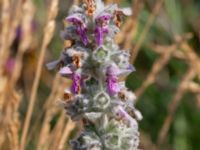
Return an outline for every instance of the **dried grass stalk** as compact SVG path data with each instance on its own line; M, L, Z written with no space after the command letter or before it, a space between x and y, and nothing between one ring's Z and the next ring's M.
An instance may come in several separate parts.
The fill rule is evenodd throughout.
M31 31L32 33L32 23L35 11L35 10L34 6L32 2L28 0L24 3L23 4L22 10L22 14L24 14L22 20L21 29L22 27L23 34L16 58L16 61L14 69L11 80L11 82L14 86L15 85L20 75L22 67L23 56L25 51L30 47L32 40L32 36L33 38Z
M36 71L36 73L32 89L30 100L28 108L27 113L24 124L23 128L22 137L20 145L21 146L21 150L24 150L26 141L26 139L29 127L32 114L36 98L37 92L37 91L39 84L41 73L43 65L45 53L46 53L46 49L53 36L53 34L55 27L55 20L54 20L57 14L58 8L58 0L52 0L50 6L48 13L48 16L47 23L44 30L44 36L42 45L41 50L39 57L38 65Z
M18 134L20 125L19 118L19 114L18 110L19 104L21 100L21 95L15 91L15 90L11 84L9 79L4 73L4 65L8 57L10 52L9 49L14 37L15 33L15 29L16 25L19 20L18 11L18 5L14 7L13 8L12 4L10 0L5 0L1 1L1 28L0 36L1 34L0 45L0 68L1 66L0 75L0 82L1 86L0 91L0 149L13 149L13 148L17 150L19 149L19 139ZM16 18L11 18L13 17L12 13L16 13Z
M13 149L14 146L16 150L20 149L19 148L18 133L20 124L19 119L19 115L18 110L19 104L21 100L21 96L13 89L11 87L9 83L9 80L5 77L1 77L1 81L0 82L2 87L0 90L0 104L1 102L0 109L0 149Z
M58 120L56 125L50 135L50 138L48 142L49 142L48 145L48 150L56 150L58 146L60 139L61 141L62 134L64 130L65 124L65 113L63 112L62 111L61 115Z
M199 81L200 79L200 60L198 56L194 51L189 45L188 43L182 43L181 48L185 54L189 61L191 66L193 67L195 71L198 75Z
M147 22L142 33L141 32L140 38L136 45L132 50L132 53L130 61L133 62L134 62L137 56L145 38L148 32L151 27L151 25L152 25L155 18L158 14L159 13L162 6L164 0L157 0L157 1L153 10L153 11L149 17Z
M65 127L64 132L60 141L57 149L60 150L64 150L64 148L66 141L68 141L69 136L71 132L75 127L76 124L70 119L69 119Z
M173 120L173 117L175 113L176 109L181 101L181 100L183 96L187 90L187 87L186 89L188 82L189 82L195 77L195 73L193 69L191 67L185 75L184 75L183 79L178 87L173 99L172 100L169 105L168 108L168 113L167 117L166 117L163 125L159 133L158 140L157 138L158 145L164 144L162 143L165 141L168 131Z
M193 82L189 82L186 86L186 87L188 90L189 91L195 94L200 94L200 85L192 81Z
M42 150L47 149L50 141L49 142L50 134L50 122L55 115L61 111L58 106L55 105L55 100L58 100L64 92L63 90L66 86L67 83L62 80L60 80L60 76L58 74L56 78L56 80L55 78L53 89L50 96L49 97L44 106L45 114L44 120L42 124L42 128L40 132L39 140L37 146L37 150Z
M117 37L116 35L115 41L119 44L125 45L124 46L124 48L129 49L131 48L132 44L132 36L133 38L137 30L138 20L139 14L141 11L143 7L143 1L138 0L134 0L136 1L132 3L132 10L133 14L131 18L127 19L122 28L120 33L118 33Z
M12 9L10 11L11 14L10 19L11 19L10 21L9 36L8 41L9 41L8 43L10 47L16 35L16 30L19 25L20 22L22 18L21 18L23 13L22 12L23 0L15 0L17 1L12 1ZM11 15L14 14L16 15Z
M155 82L156 77L157 75L162 69L169 61L174 51L175 51L177 47L178 46L174 45L169 47L161 54L160 58L157 59L153 65L152 69L148 75L146 80L145 80L140 88L136 91L136 94L139 98L141 95L145 90L148 86Z
M0 68L3 68L3 66L5 62L6 61L9 54L9 50L8 50L9 48L8 41L10 25L10 20L11 16L10 11L11 7L10 0L2 0L2 4L1 21L1 29L0 36L1 34L0 49ZM3 69L0 69L0 77L3 73Z

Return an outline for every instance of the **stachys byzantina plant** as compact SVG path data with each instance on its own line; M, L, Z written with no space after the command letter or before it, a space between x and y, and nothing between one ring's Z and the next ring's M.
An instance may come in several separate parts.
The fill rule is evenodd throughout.
M141 119L140 113L135 109L134 105L135 95L126 88L124 81L119 81L120 78L125 76L134 71L134 67L129 62L129 52L122 50L114 43L114 35L118 32L123 16L131 15L131 9L119 9L116 4L105 6L101 0L85 0L81 6L73 6L68 16L65 20L68 24L62 32L61 35L65 42L65 47L61 54L60 59L47 65L49 69L59 68L59 73L63 76L72 79L72 84L70 88L65 89L64 100L64 107L73 120L83 120L84 130L75 140L71 141L72 150L137 150L139 143L139 137L137 120Z

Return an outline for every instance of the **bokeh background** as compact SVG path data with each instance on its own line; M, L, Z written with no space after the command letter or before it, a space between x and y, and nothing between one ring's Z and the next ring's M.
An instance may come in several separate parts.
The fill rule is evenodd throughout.
M140 123L141 140L141 144L140 148L146 150L200 150L200 0L105 0L106 3L117 3L122 7L131 7L133 11L133 15L125 19L120 32L116 37L116 41L122 49L128 49L131 53L131 61L138 70L127 77L126 83L128 87L135 92L138 98L136 105L143 115L143 119ZM81 123L74 123L66 116L58 101L62 99L63 89L70 85L70 81L64 79L57 75L55 71L48 71L45 66L46 63L58 58L63 48L63 42L60 37L60 31L64 28L63 20L67 15L71 5L80 3L80 0L0 0L0 98L0 150L65 150L70 149L69 144L69 140L74 137L82 128Z

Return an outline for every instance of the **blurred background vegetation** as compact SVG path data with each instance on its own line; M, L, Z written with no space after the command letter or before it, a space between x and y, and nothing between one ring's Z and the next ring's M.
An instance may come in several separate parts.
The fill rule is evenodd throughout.
M132 61L137 71L133 73L127 78L126 83L131 90L135 91L138 98L136 106L142 113L144 118L140 123L141 139L141 149L148 150L200 150L200 45L200 0L104 0L108 3L116 2L122 7L133 7L133 16L124 20L122 27L122 32L117 35L116 41L122 49L129 49L132 55ZM75 136L77 132L81 129L81 125L76 125L65 116L57 101L61 99L62 91L64 87L69 85L69 81L62 79L53 72L48 71L44 65L48 62L58 58L63 48L63 42L60 38L60 32L63 28L63 19L67 16L70 6L74 3L78 3L80 1L60 0L58 6L52 6L53 0L32 0L31 7L34 11L29 13L35 13L29 22L31 29L28 33L32 39L23 53L22 65L21 71L17 79L14 90L21 97L16 108L11 107L7 110L12 110L17 113L17 131L16 143L12 144L13 139L9 135L13 130L6 130L10 123L4 118L8 112L3 110L12 103L5 103L7 97L1 98L0 117L0 134L0 149L5 150L10 149L17 150L24 143L20 141L23 136L24 124L28 109L30 109L29 105L33 105L33 113L31 113L30 126L25 137L25 149L30 150L47 150L70 149L68 143L69 139ZM20 42L23 43L24 30L23 19L21 19L15 29L16 35L13 39L9 47L10 51L8 59L12 58L17 60L16 57L20 50ZM30 97L34 92L32 87L34 84L37 71L41 73L40 79L38 84L36 94L35 102L30 104ZM5 65L3 70L7 73L1 74L0 84L4 78L8 79L7 83L10 84L13 72L9 70L10 65ZM54 9L58 7L58 12L55 21L56 24L54 34L51 34L51 28L46 28L49 22L54 19ZM17 1L9 1L10 5L8 10L12 12L10 20L16 19L11 8L17 6ZM1 40L3 41L3 35L4 24L3 15L1 15L0 30L1 28ZM38 70L38 65L41 59L40 57L43 50L45 51L41 70ZM0 6L2 14L6 12L3 8L7 0L2 0ZM0 96L5 95L1 87L0 92ZM9 141L10 145L14 145L18 148L7 146ZM27 13L22 13L21 18L25 17ZM45 38L50 41L45 45ZM27 0L19 2L23 5ZM6 89L6 94L12 93ZM27 10L23 6L22 12ZM0 47L4 49L2 41ZM23 35L18 35L18 30ZM27 14L30 8L28 7Z

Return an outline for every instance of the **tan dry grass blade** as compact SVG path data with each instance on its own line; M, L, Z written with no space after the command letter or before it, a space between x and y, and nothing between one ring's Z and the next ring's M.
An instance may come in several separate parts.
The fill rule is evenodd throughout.
M19 149L19 138L18 134L20 126L19 116L18 107L19 109L19 104L21 101L21 97L18 93L11 89L10 91L12 92L11 96L12 102L11 100L12 104L10 104L10 106L12 109L12 116L11 116L12 118L9 123L8 126L8 133L7 131L8 136L10 149L13 149L13 147L17 150Z
M152 47L153 51L161 55L159 59L157 59L153 66L151 71L142 85L136 92L136 95L141 96L141 95L144 91L150 84L154 83L156 76L163 67L162 66L168 62L171 57L176 57L174 58L182 59L188 63L190 68L189 70L184 77L183 80L179 86L178 85L177 91L172 101L168 107L168 115L166 118L162 128L159 134L158 141L160 145L165 142L163 141L166 139L167 133L171 124L173 120L173 116L177 107L181 100L185 92L189 91L192 92L197 95L196 96L199 100L198 96L200 91L200 85L190 80L196 75L199 75L199 68L200 60L199 58L192 48L187 44L187 40L191 38L191 34L187 34L180 37L181 36L176 37L176 47L173 52L169 52L169 47L174 47L172 46L167 47L165 46L161 46L157 45ZM167 57L163 58L161 57L165 55L169 57ZM166 62L166 58L168 59ZM169 53L170 55L166 54Z
M5 62L6 61L9 54L8 48L9 49L8 39L9 35L9 31L10 25L11 15L9 9L10 11L11 7L10 4L11 6L10 0L2 0L2 4L1 17L1 26L0 30L1 28L0 36L1 34L0 49L0 68L3 68L3 66ZM2 75L3 71L3 69L0 69L0 76Z
M45 114L44 120L42 124L42 127L40 133L39 140L37 146L37 150L43 150L48 149L48 146L50 142L50 133L51 135L50 128L50 122L54 116L60 112L62 112L61 111L60 107L57 106L55 102L56 101L60 99L64 92L64 90L63 90L66 86L67 82L65 82L62 80L61 80L59 75L57 75L54 82L53 88L51 94L47 100L44 106Z
M172 46L171 46L165 49L163 53L161 55L155 62L153 65L152 69L148 75L146 80L145 80L140 88L136 91L136 94L139 98L141 95L148 86L155 82L155 79L157 75L161 70L169 61L173 53L177 48L177 47L178 46L174 45Z
M60 141L57 149L60 150L64 150L64 148L66 141L68 141L69 136L71 132L75 127L76 124L70 119L69 119L65 127L64 132Z
M182 43L181 48L182 50L183 48L183 51L188 59L190 64L198 75L199 81L200 79L200 59L196 53L194 51L189 45L188 43Z
M191 48L188 47L188 46L189 45L185 44L187 40L191 38L191 36L187 36L189 35L187 33L186 35L177 37L176 38L180 39L175 41L177 43L171 46L167 46L155 45L151 46L154 52L155 52L161 55L155 62L153 65L152 69L148 75L146 80L145 80L140 88L136 91L136 95L139 97L142 95L145 90L149 85L154 83L156 77L164 66L167 64L172 57L175 57L179 59L183 59L187 62L189 58L189 63L192 65L194 70L198 73L199 73L197 69L196 71L196 67L199 66L198 62L200 62L198 57ZM187 53L180 50L181 49L183 48L183 45L187 45L187 51L189 48L189 53L190 59L187 55ZM197 65L194 65L195 64Z
M136 0L134 4L133 2L132 10L133 8L133 14L131 18L130 19L131 21L129 29L126 30L126 33L124 33L124 39L123 37L124 42L123 46L125 50L126 49L130 50L131 49L133 45L132 40L133 42L133 38L137 32L138 21L139 15L143 7L143 1L137 0Z
M55 27L55 20L54 20L57 14L58 8L58 0L52 0L50 6L48 13L48 16L47 23L44 30L44 36L42 45L41 50L41 52L39 56L39 60L38 65L36 70L36 74L33 85L30 99L28 108L27 113L24 124L23 129L21 141L20 146L21 150L24 150L26 142L27 135L29 127L32 114L35 102L37 95L37 91L40 79L42 69L44 60L44 56L45 56L46 49L53 36L53 34Z
M22 13L23 15L22 10L23 2L26 2L22 0L16 0L16 2L12 1L11 17L10 15L11 20L9 21L11 21L9 31L8 43L9 47L9 49L16 35L16 30L19 25L20 22L22 18ZM14 14L16 15L13 15Z
M180 84L179 87L178 87L173 99L172 100L168 106L168 113L167 117L166 117L163 125L159 133L158 140L157 138L158 145L162 145L166 138L168 131L173 120L173 117L175 113L176 109L178 106L182 98L185 93L186 91L187 93L187 88L186 88L189 81L190 81L195 77L195 73L193 69L191 67L185 75L184 75L183 79Z
M162 6L164 0L157 0L157 1L153 10L153 11L149 17L149 18L145 26L143 31L140 36L139 40L136 45L132 50L132 52L130 60L132 62L134 62L137 56L145 38L148 32L151 27L151 25L152 25L155 18L159 12Z
M132 36L133 38L135 34L137 29L138 19L140 13L143 7L143 1L138 0L134 0L136 1L132 3L132 17L127 19L122 28L120 33L118 33L115 39L115 41L119 44L123 44L124 46L124 48L129 49L132 45ZM130 39L127 38L129 37Z
M47 144L46 144L48 140L49 136L50 128L49 122L51 121L51 117L52 118L55 111L56 110L52 110L51 105L53 100L56 99L60 83L60 76L57 74L55 78L53 83L53 87L50 95L48 99L47 99L43 109L45 112L45 117L42 123L42 127L40 132L39 139L37 145L37 150L43 150L47 149ZM39 120L36 121L39 123Z
M21 96L10 86L9 81L6 77L1 77L0 79L1 86L2 86L0 90L0 131L0 149L13 149L14 146L16 150L20 149L19 148L18 134L20 125L19 118L18 110L19 104L21 100Z
M186 87L188 90L189 91L195 94L200 94L200 85L192 81L193 82L189 82L186 86Z
M23 34L19 47L18 52L16 57L16 61L14 69L11 80L11 82L14 86L15 85L20 75L22 67L23 56L25 51L30 47L32 40L32 36L33 38L31 31L32 33L32 23L35 11L35 9L33 3L31 1L27 1L25 2L24 2L21 9L22 9L22 14L23 14L21 27L23 32Z
M20 125L19 118L19 114L18 110L19 104L21 100L21 95L15 91L16 90L12 87L15 87L10 84L10 79L4 73L4 66L5 62L9 56L11 43L12 43L15 35L15 31L17 24L18 24L20 15L19 14L20 11L18 10L20 2L18 2L16 6L13 6L13 2L9 0L5 0L1 1L1 17L0 46L0 67L1 65L0 74L0 86L1 84L0 93L0 149L11 149L15 148L17 150L19 149L19 138L18 134ZM12 17L14 12L16 14L16 18Z
M62 136L63 130L64 132L65 122L65 114L66 113L62 112L57 122L57 123L54 128L50 135L49 139L48 143L49 142L48 146L48 150L56 150L58 146L60 140Z

